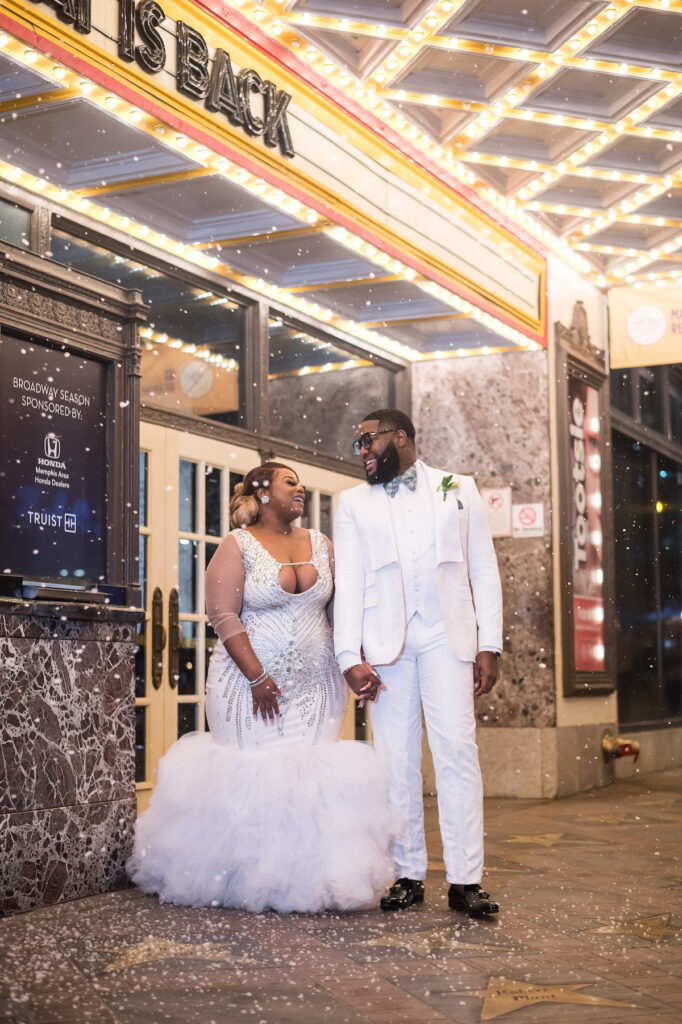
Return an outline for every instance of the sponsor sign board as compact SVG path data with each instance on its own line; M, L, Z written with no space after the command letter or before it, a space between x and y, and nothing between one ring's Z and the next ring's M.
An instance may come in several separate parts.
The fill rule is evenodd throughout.
M24 579L82 585L103 582L106 574L106 373L104 364L61 348L5 337L0 340L0 508L3 527L0 533L0 572L21 575Z

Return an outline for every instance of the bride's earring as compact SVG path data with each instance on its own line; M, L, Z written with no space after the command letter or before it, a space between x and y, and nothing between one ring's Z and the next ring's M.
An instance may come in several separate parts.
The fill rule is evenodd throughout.
M265 495L261 500L262 505L263 504L268 504L270 501L269 495Z

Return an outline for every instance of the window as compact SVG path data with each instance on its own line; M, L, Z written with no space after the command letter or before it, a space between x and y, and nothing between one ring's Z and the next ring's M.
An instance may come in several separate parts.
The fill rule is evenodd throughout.
M619 718L622 723L638 724L665 721L682 715L682 462L676 462L618 431L613 431L615 578L618 656L617 661Z
M670 436L672 440L682 443L682 389L670 387L668 391L669 419L670 425Z
M622 369L618 370L612 370L610 374L610 397L611 405L629 416L633 416L633 396L632 371L628 369Z
M54 230L52 240L53 258L58 262L122 287L139 289L149 309L147 324L142 330L141 405L160 407L176 412L195 415L234 425L241 423L241 369L244 346L243 309L232 299L206 288L200 288L144 264L58 230Z
M656 510L660 587L657 614L661 655L662 712L665 717L676 717L682 715L682 491L682 466L657 453L656 460L656 479L657 491Z
M371 409L391 406L393 395L393 375L391 371L375 364L366 358L357 358L328 341L298 329L279 318L271 318L269 326L270 431L274 436L324 452L348 458L352 457L351 445L364 414Z
M293 317L287 321L227 283L224 290L210 278L204 281L199 269L178 269L100 234L83 229L66 230L65 220L55 215L51 238L51 257L78 272L118 286L139 291L148 310L146 323L141 329L141 406L208 419L275 437L328 456L353 461L352 442L362 418L369 409L394 406L396 370L390 358L357 351L351 342L326 337L323 325L318 334L297 325ZM268 320L268 333L263 337L261 316ZM264 425L266 408L270 417L267 431ZM260 372L267 358L267 378ZM247 379L247 367L253 375Z
M0 199L0 239L16 246L21 246L27 249L30 247L31 221L31 211L4 199Z
M659 433L665 433L665 407L663 399L664 386L662 385L660 368L639 368L639 405L641 413L641 420L643 424Z

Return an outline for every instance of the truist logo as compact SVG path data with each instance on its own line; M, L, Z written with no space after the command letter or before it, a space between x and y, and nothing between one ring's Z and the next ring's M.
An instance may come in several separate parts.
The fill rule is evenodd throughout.
M77 519L75 513L54 513L30 510L26 513L29 524L42 529L46 527L61 529L68 533L77 533Z

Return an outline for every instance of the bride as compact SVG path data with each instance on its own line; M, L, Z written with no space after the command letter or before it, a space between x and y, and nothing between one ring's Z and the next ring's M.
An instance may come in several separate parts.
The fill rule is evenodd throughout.
M149 809L138 821L133 855L127 864L132 878L142 889L173 903L306 912L372 906L395 874L390 847L396 830L384 768L369 745L337 740L348 696L335 662L327 609L333 594L333 553L325 535L293 525L303 512L305 493L296 473L280 463L268 462L250 471L230 502L231 533L224 539L205 573L207 614L219 638L211 658L206 688L206 710L210 733L190 733L172 746L160 763L158 781Z

